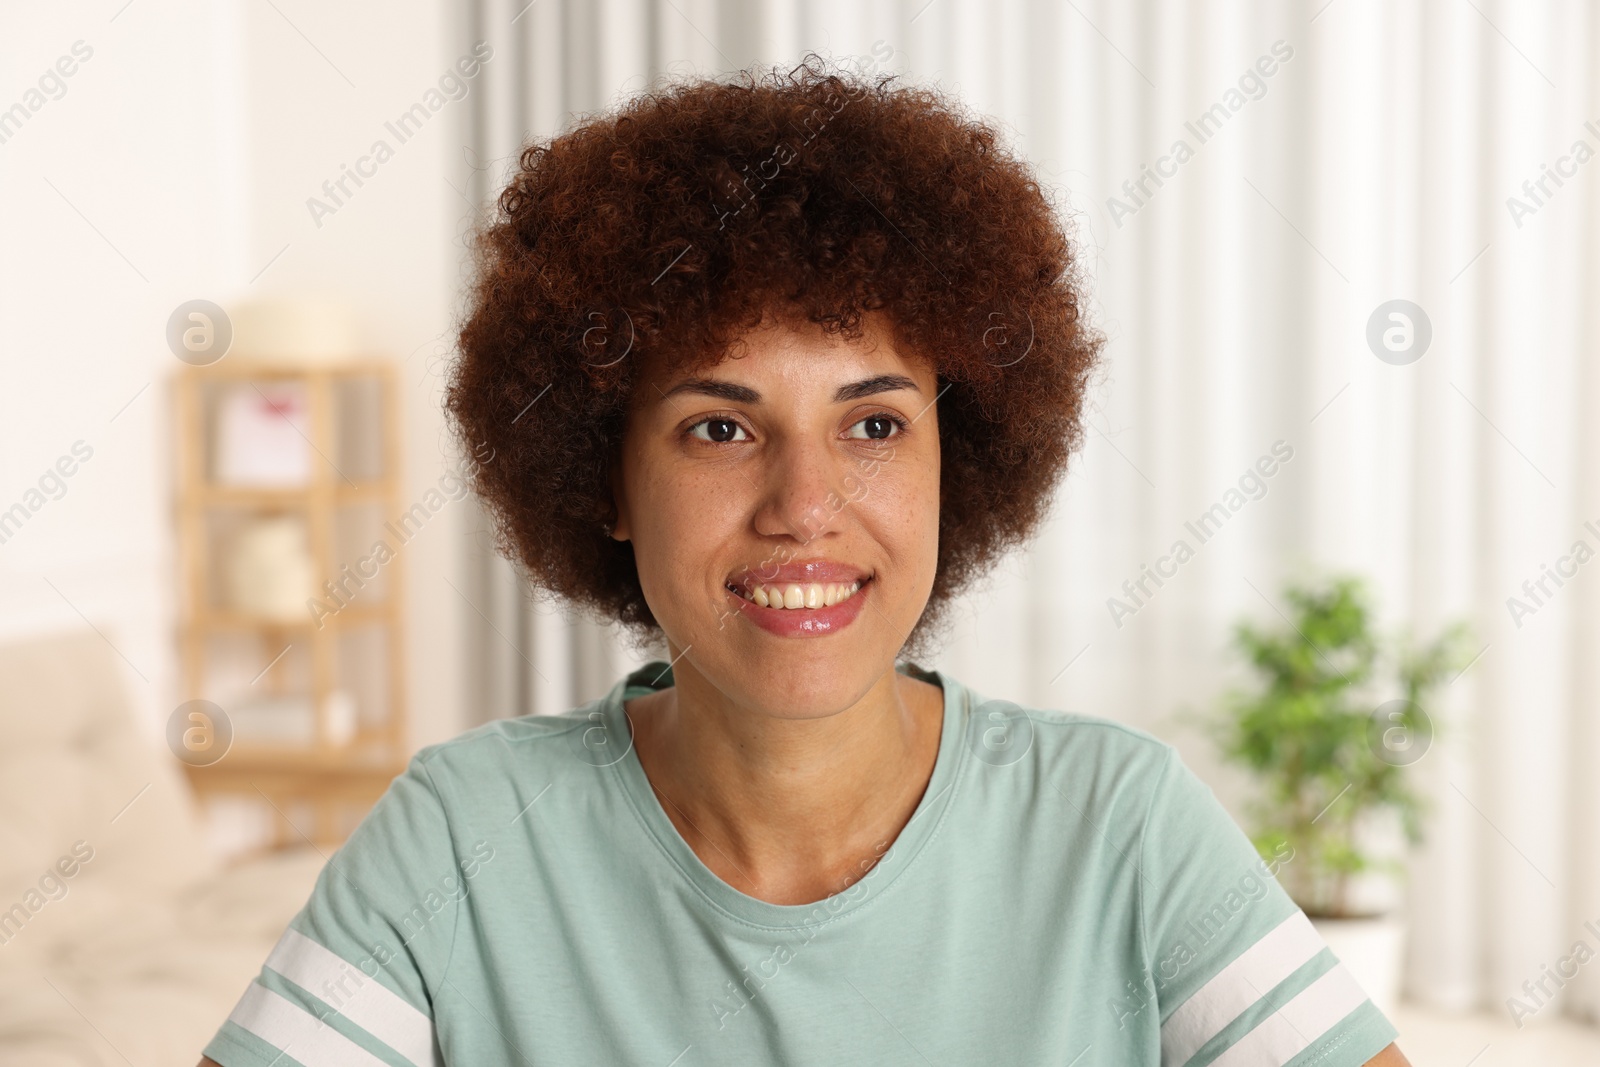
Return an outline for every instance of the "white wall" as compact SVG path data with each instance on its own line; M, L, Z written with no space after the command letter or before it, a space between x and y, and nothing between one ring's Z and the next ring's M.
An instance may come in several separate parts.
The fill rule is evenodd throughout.
M108 3L7 6L0 18L0 109L22 102L41 74L80 40L91 57L0 146L0 510L16 502L80 438L94 455L0 550L0 640L92 623L124 657L131 692L152 735L178 700L168 377L179 365L164 342L165 321L177 304L201 296L228 307L249 298L307 294L347 298L365 324L373 353L403 360L408 504L437 481L447 459L437 402L441 356L449 342L466 204L457 196L465 102L448 103L403 146L382 127L437 82L459 37L441 0L325 6L302 0ZM449 546L462 506L454 504L404 549L410 596L410 701L419 745L454 733L461 721L456 637L462 602L445 582L455 558ZM384 136L397 152L337 213L315 224L305 201Z

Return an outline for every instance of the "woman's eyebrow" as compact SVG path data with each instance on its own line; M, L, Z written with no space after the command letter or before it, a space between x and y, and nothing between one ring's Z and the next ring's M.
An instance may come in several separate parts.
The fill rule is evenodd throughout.
M760 402L760 395L756 390L734 383L715 379L691 377L680 382L662 394L663 400L679 393L694 393L722 399L730 402L755 403Z
M834 395L834 403L841 403L884 392L907 389L920 393L920 389L913 380L906 376L897 374L884 374L865 379L839 388Z
M683 392L690 392L734 402L755 404L761 401L760 393L749 387L721 380L690 376L662 394L664 398ZM841 403L880 393L903 389L921 392L914 380L900 374L882 374L841 386L834 392L833 403Z

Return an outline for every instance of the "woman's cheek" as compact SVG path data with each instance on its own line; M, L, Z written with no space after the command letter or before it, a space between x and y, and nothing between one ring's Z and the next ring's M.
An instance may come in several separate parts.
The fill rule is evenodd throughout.
M722 577L712 565L722 547L735 537L742 516L747 516L746 505L738 486L748 484L736 471L685 478L661 478L652 489L654 513L661 517L662 526L658 531L661 549L650 559L670 612L691 626L697 621L714 623L726 606L718 595Z
M868 511L881 521L891 523L901 532L902 537L915 530L930 517L937 518L938 491L937 478L930 479L905 456L881 467L875 478L865 482L866 490L858 506Z

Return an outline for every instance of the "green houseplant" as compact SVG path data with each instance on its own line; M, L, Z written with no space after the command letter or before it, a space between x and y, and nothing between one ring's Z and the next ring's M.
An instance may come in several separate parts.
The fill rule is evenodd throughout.
M1459 621L1426 643L1403 639L1387 644L1374 633L1368 592L1361 578L1345 575L1310 584L1290 583L1283 594L1290 609L1283 625L1262 627L1244 621L1234 626L1233 644L1255 670L1259 684L1249 691L1229 691L1212 726L1224 757L1250 770L1262 790L1250 811L1253 841L1264 856L1294 855L1278 872L1284 888L1312 918L1352 918L1349 889L1354 876L1395 863L1373 856L1362 831L1376 818L1395 816L1412 844L1421 839L1424 807L1406 769L1425 753L1432 738L1431 698L1438 687L1467 665L1468 628Z

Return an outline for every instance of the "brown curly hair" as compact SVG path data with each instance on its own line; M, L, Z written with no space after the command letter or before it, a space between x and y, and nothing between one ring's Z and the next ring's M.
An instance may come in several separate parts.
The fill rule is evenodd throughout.
M525 567L533 584L628 627L643 641L660 635L637 575L632 545L607 535L615 512L608 472L618 453L638 358L653 352L671 369L699 370L724 358L736 337L774 315L859 339L863 313L885 311L899 346L935 367L942 470L937 570L927 609L908 639L910 649L939 624L945 604L1005 551L1030 537L1081 438L1084 395L1104 338L1083 317L1086 284L1064 227L1026 164L1002 149L998 132L935 90L897 85L895 75L846 70L811 53L793 70L666 84L523 151L493 219L476 237L476 277L444 401L453 429L474 459L471 481L494 521L498 547Z

